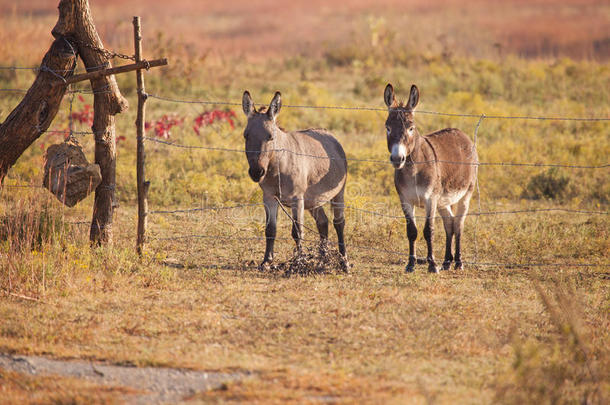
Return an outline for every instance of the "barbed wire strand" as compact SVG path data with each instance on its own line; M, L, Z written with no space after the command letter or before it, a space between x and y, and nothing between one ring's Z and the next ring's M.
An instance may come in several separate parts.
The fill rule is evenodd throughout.
M107 94L113 92L109 89L109 85L104 85L98 90L90 90L83 88L78 88L66 91L66 94L84 94L88 95L103 94ZM1 92L28 93L29 89L4 88L0 89L0 93Z
M43 65L31 67L19 66L0 66L0 70L18 71L19 70L27 71L27 70L35 72L44 71L57 74L60 74L72 72L76 69L55 69L55 70L48 68ZM135 61L135 57L132 55L126 55L112 51L109 51L105 49L99 48L85 44L85 46L97 52L101 53L108 59L120 58L127 60ZM85 66L87 72L90 72L98 70L102 70L108 67L108 62L102 64L94 66L89 67Z
M413 164L443 163L461 165L490 166L552 167L561 168L584 169L599 169L610 168L610 163L599 165L579 165L557 164L533 163L509 162L465 162L438 160L429 160L427 161L414 161ZM239 153L259 153L282 152L287 152L296 155L320 159L335 160L342 160L342 158L336 158L325 156L314 155L292 151L287 149L273 149L266 151L247 151L242 149L219 147L186 145L175 142L166 141L149 137L144 137L144 140L178 148L196 150L204 150L228 152ZM391 165L391 162L385 160L373 159L347 158L346 161L373 163L387 165Z
M473 212L462 215L452 215L453 218L458 218L462 216L471 217L529 213L558 212L573 214L594 215L609 215L610 212L602 211L583 210L559 207L552 207L550 208L542 208L524 209L497 211L485 211ZM181 208L173 210L152 210L147 213L154 215L185 214L198 212L234 210L238 209L258 207L264 207L264 203L255 203L239 204L223 206L187 208ZM405 219L404 215L393 215L371 210L360 208L346 204L345 209L391 219ZM6 184L2 187L9 188L30 188L45 189L44 186L28 184ZM426 219L425 215L415 216L416 219ZM323 204L331 202L325 201L314 200ZM437 215L432 219L442 218L445 216Z
M472 212L461 215L455 215L447 216L437 215L432 217L433 219L449 217L451 218L487 216L514 214L552 212L559 212L573 214L596 215L609 215L610 212L604 211L583 210L559 207L552 207L550 208L542 208L522 209L498 211L486 211ZM147 213L152 214L188 214L188 213L239 209L257 207L264 207L265 203L257 203L239 204L224 206L203 207L189 208L183 208L172 210L152 210ZM387 218L392 219L405 219L405 215L393 215L371 210L360 208L346 204L344 208L350 210ZM318 203L325 204L331 201L312 200ZM428 218L424 215L414 217L417 219L423 219Z
M553 117L531 116L521 116L485 115L485 118L494 119L508 119L531 120L568 121L610 121L609 117ZM318 106L312 105L300 105L282 104L282 107L300 109L322 109L337 110L360 111L377 111L388 112L387 108L361 106L334 106L322 105ZM191 104L212 105L241 106L241 103L216 100L185 100L168 97L155 94L149 93L149 97L168 102ZM422 114L446 116L472 118L480 118L482 114L474 114L452 113L422 110L417 110L416 113Z

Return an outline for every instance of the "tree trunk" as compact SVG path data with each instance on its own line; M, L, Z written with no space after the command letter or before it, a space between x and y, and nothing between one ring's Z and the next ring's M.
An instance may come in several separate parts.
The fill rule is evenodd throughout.
M27 148L47 130L58 112L61 102L67 89L64 79L72 75L76 60L75 45L65 38L58 38L53 43L43 59L40 70L34 82L21 102L11 113L0 126L0 188L8 171Z
M90 239L93 244L112 243L112 235L113 203L115 192L116 164L116 149L114 115L123 111L127 108L128 104L121 94L119 90L114 76L106 76L92 79L91 84L94 95L94 112L93 129L95 140L95 163L101 167L102 181L95 191L95 198L92 222L90 230ZM80 55L88 72L111 67L107 54L101 51L103 45L94 25L89 6L88 0L61 0L59 6L60 17L52 32L53 36L74 38Z

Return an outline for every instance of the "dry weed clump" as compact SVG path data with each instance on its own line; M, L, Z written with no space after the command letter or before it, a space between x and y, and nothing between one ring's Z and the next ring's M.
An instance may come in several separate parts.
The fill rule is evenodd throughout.
M289 277L293 275L308 276L312 275L327 274L334 271L341 272L348 272L343 263L340 255L337 250L329 248L328 244L321 244L318 249L308 247L304 247L301 252L296 252L291 259L286 262L279 263L270 267L274 271L283 272L284 277Z

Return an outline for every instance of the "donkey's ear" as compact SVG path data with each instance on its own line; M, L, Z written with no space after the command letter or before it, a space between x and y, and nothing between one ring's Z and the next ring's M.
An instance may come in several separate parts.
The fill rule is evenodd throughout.
M408 102L407 107L408 110L413 111L417 105L419 100L419 91L416 85L413 84L411 88Z
M396 101L395 99L394 90L392 84L388 83L384 91L384 101L388 108L390 108L395 105Z
M249 117L251 115L256 111L250 94L247 90L243 92L242 103L242 107L245 115Z
M281 93L277 90L273 98L270 103L268 110L268 115L271 119L275 120L276 116L278 115L282 105L281 98Z

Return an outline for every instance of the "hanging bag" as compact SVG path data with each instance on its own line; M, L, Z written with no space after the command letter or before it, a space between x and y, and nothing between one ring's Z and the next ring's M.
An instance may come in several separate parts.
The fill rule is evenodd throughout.
M56 196L58 200L67 206L72 207L85 198L100 184L102 178L100 168L98 164L90 164L87 160L81 146L75 138L71 136L62 143L51 145L47 150L45 154L45 160L43 186Z

